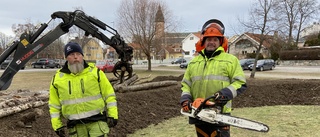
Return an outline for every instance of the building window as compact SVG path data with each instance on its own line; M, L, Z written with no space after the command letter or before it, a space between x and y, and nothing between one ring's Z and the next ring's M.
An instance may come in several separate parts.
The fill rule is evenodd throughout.
M195 37L190 37L190 40L193 40L194 38Z
M86 56L90 56L92 55L88 53L87 55L86 53Z
M247 51L242 51L242 54L245 55L247 54Z
M184 51L185 55L190 55L190 51L185 51L185 53Z
M90 46L86 48L89 50L97 50L99 48L97 47L90 47Z
M175 48L174 51L176 52L180 52L180 49L179 48Z

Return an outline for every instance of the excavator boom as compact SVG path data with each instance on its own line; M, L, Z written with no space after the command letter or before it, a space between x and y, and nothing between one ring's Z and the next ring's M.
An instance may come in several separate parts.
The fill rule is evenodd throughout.
M12 79L17 72L33 57L44 49L57 39L63 35L69 32L69 30L72 26L76 26L85 31L85 35L88 36L90 35L100 40L106 44L109 45L115 49L119 56L119 62L117 62L114 68L114 75L120 79L120 82L122 82L124 78L124 73L127 72L129 79L132 75L132 64L130 63L133 56L133 51L132 47L128 46L121 37L116 30L99 20L87 15L81 10L77 10L73 12L66 12L62 11L54 12L51 16L52 19L60 18L63 21L52 30L51 30L40 38L38 38L44 31L47 27L51 20L47 23L41 24L41 27L37 31L32 34L27 33L23 33L20 37L20 39L16 41L9 47L0 55L0 64L12 54L13 59L8 65L2 74L0 78L0 90L6 90L10 86ZM100 31L100 29L105 30L114 35L110 39Z

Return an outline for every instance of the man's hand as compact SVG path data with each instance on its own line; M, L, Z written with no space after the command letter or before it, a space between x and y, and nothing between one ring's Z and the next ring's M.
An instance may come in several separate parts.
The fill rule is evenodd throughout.
M213 99L215 99L215 103L218 104L222 105L223 107L229 100L227 97L223 96L221 92L218 92L214 94L215 98Z
M61 127L59 128L54 132L60 137L66 137L66 135L64 131L64 127Z
M182 103L182 108L184 112L189 112L191 109L191 105L190 101L187 100Z
M107 123L110 128L115 127L117 124L117 119L115 119L111 117L107 117Z

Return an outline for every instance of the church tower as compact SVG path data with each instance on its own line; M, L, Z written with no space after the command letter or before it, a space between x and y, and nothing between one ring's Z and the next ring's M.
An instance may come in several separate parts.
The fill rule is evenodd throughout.
M156 14L155 21L155 37L156 39L160 39L164 37L164 22L165 24L164 20L164 16L163 13L161 9L161 7L159 4L158 10Z

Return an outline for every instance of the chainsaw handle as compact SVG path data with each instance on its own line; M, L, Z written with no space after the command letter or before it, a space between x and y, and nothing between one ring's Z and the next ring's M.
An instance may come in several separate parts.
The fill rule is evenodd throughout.
M194 114L194 109L191 109L191 112L186 112L182 110L184 109L181 109L180 113L181 111L181 114L191 117L194 117L193 112Z
M194 116L195 117L196 117L198 113L202 110L206 103L209 99L215 99L216 97L216 95L212 95L214 96L211 96L207 98L200 104L198 108L195 109L193 114Z

